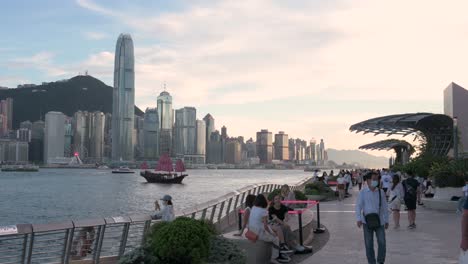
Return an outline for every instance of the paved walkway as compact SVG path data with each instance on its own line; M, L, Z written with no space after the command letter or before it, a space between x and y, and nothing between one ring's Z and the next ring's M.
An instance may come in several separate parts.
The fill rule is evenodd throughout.
M445 264L458 263L459 245L461 233L461 218L454 213L440 212L418 207L416 220L417 228L413 230L407 230L408 221L406 212L402 211L400 224L402 227L398 230L393 229L390 217L390 226L386 233L387 245L387 253L386 264L393 264L405 263L414 264ZM357 187L352 193L354 195L343 202L329 202L321 203L321 223L327 227L330 233L330 240L320 251L300 263L317 263L366 264L367 260L365 253L362 229L357 229L354 211L354 202L357 196Z

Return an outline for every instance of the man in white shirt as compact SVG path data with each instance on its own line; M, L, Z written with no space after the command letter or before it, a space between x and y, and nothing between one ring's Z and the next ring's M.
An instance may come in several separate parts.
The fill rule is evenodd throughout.
M379 175L375 172L369 172L363 177L367 182L367 187L364 187L360 192L356 202L356 210L355 210L358 228L363 227L365 245L366 249L366 254L369 264L384 263L385 261L386 250L385 229L387 229L389 225L388 205L385 194L378 188L379 182ZM366 221L371 219L371 215L378 219L378 224L373 229ZM374 240L374 231L376 235L378 244L378 252L377 261L376 263L373 238Z
M387 195L387 190L391 188L393 179L390 173L386 171L383 171L383 174L381 180L382 188L386 195Z

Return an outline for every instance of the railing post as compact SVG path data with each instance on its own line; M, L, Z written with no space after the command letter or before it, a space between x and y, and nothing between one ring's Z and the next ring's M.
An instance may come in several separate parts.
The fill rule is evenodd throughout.
M191 214L191 218L194 219L195 219L196 215L196 212L195 212Z
M242 214L240 209L238 212L238 227L240 231L242 228Z
M230 211L233 198L234 197L231 197L228 202L227 211L226 209L226 214L229 220Z
M224 200L221 204L221 205L218 215L218 223L220 221L223 211L225 203L225 202Z
M201 219L204 220L206 216L207 208L204 208L202 212L202 214Z
M216 203L212 208L212 210L210 218L210 222L213 222L214 217L217 205Z
M106 226L105 224L100 226L99 225L98 234L98 239L97 243L96 252L94 256L94 262L97 264L99 264L101 251L104 238Z
M237 194L236 197L233 209L236 209L237 207L238 202L239 200L240 194Z
M125 249L127 241L128 235L130 224L131 223L125 223L124 226L122 236L122 241L120 247L119 254L119 258L124 255L125 251Z
M69 247L70 243L70 230L71 230L72 235L73 233L74 226L72 229L67 229L66 232L64 240L64 244L63 249L62 256L61 258L63 263L68 264Z
M34 244L34 230L32 230L30 238L29 245L28 255L27 264L31 264L32 254L32 252Z
M26 254L27 242L28 234L24 234L23 244L22 251L21 259L21 263L24 263L25 262Z

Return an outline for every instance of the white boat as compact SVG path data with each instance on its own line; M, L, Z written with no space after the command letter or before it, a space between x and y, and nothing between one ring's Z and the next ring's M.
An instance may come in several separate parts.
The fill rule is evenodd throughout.
M117 169L112 170L112 173L118 173L122 174L127 173L133 173L135 172L127 167L120 167Z
M109 167L105 165L101 165L99 166L95 169L102 170L108 170L109 168Z

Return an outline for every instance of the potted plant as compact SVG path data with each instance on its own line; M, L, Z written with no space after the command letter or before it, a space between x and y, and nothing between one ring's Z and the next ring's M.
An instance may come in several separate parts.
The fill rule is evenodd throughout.
M309 200L315 200L320 201L325 200L325 199L334 197L334 191L328 186L323 182L319 181L321 182L318 182L310 183L305 186L305 190L304 192L306 196Z

